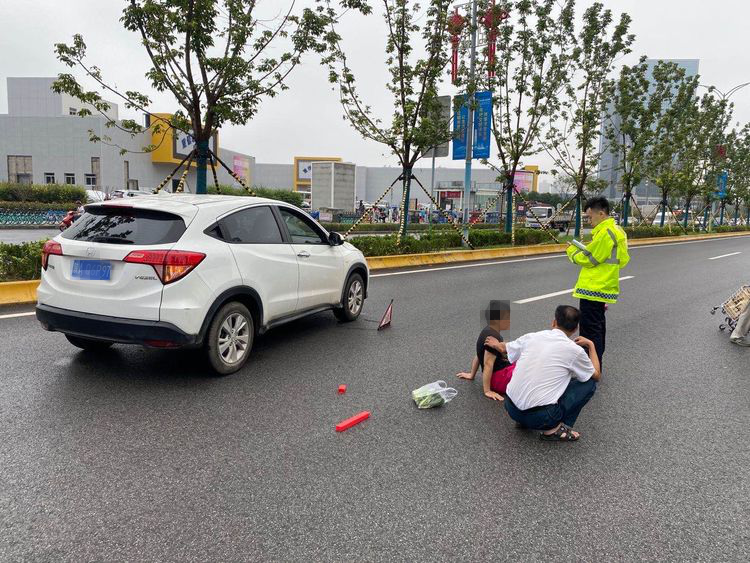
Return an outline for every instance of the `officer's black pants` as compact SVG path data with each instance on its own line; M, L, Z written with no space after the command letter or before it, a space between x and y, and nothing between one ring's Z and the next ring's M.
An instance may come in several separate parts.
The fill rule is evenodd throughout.
M605 303L596 301L580 299L580 309L581 315L580 319L579 334L584 337L590 340L594 343L600 364L602 367L602 360L605 349L606 330L605 307Z

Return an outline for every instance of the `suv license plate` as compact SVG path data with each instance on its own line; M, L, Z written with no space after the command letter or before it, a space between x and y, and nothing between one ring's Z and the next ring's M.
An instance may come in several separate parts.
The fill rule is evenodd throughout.
M71 275L72 279L83 280L110 280L111 264L109 261L94 260L74 260Z

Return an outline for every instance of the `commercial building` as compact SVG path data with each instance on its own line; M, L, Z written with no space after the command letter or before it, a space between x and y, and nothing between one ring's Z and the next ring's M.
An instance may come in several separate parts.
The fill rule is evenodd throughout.
M109 119L118 120L118 106L112 102L105 118L94 110L91 116L82 117L77 114L84 107L76 98L52 92L50 88L55 78L7 78L8 114L0 115L0 181L44 184L48 183L77 184L110 192L116 189L152 188L158 185L182 159L181 155L193 148L189 136L161 133L158 139L153 139L149 130L134 137L116 127L106 127ZM248 176L255 162L251 156L219 147L219 157L237 170L246 169ZM228 184L236 183L226 171L218 169L219 183ZM196 184L194 168L187 177L188 189ZM150 153L142 150L153 142L159 143L159 149ZM91 134L100 137L101 142L91 142ZM129 151L121 155L121 148Z
M609 109L612 117L607 121L603 121L601 126L600 149L601 157L599 165L599 178L606 181L606 187L603 194L610 199L620 199L622 196L620 155L615 151L610 150L605 135L606 128L611 124L615 131L618 131L621 125L621 117ZM657 63L662 62L674 63L685 71L686 77L698 76L699 70L699 59L647 59L647 78L653 90L653 70ZM639 204L647 204L653 198L659 198L658 190L645 179L632 190Z

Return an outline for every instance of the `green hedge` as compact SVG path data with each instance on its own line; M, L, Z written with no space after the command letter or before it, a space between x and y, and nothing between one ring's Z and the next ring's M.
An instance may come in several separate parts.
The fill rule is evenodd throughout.
M377 256L431 252L462 248L461 237L454 230L444 232L420 235L419 239L409 236L402 238L401 245L396 245L396 235L354 237L348 241L361 250L365 256ZM507 245L511 244L511 234L495 230L470 230L469 240L475 248L489 247ZM530 245L553 242L547 233L540 230L528 229L516 229L516 245Z
M41 254L44 241L39 242L31 242L19 244L8 244L0 243L0 282L32 280L41 278Z
M301 193L289 190L254 187L255 194L260 197L282 201L296 206L301 207L304 198ZM221 195L247 196L251 195L246 190L225 185L219 185ZM209 194L215 194L219 193L214 186L210 186L207 190Z
M354 232L397 232L399 228L399 223L363 223L358 225ZM321 222L321 225L329 231L341 232L345 232L352 227L352 224L342 223ZM429 223L408 223L408 231L412 232L429 231L430 227ZM504 227L496 224L482 223L471 226L471 230L497 230ZM452 230L452 225L443 223L432 223L432 230Z
M0 211L4 210L19 211L57 211L62 210L66 211L77 208L75 201L72 201L57 203L25 202L15 201L0 201Z
M85 203L86 199L85 189L79 186L51 184L45 185L0 183L0 202L30 202L53 203L65 203L79 200Z

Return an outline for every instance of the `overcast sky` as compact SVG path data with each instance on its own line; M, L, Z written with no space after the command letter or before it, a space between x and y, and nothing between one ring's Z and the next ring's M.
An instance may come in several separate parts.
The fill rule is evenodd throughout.
M0 19L4 31L0 35L0 113L7 112L6 76L54 76L65 69L53 56L53 43L68 42L74 33L81 33L89 47L89 61L100 66L105 77L122 89L150 90L143 74L149 65L136 35L122 29L119 20L124 0L1 0ZM245 126L227 126L220 132L220 145L255 156L258 162L291 163L294 155L338 156L361 165L393 164L395 160L382 146L361 139L342 119L337 96L327 81L325 70L314 57L308 57L289 82L290 90L264 102L257 117ZM701 83L712 84L724 91L750 79L750 54L747 25L750 20L750 1L740 0L602 0L614 13L627 12L634 18L631 30L637 36L632 55L623 59L622 63L632 63L641 55L657 58L699 58ZM384 34L380 19L374 15L370 21L361 21L342 32L352 55L352 63L366 101L374 107L384 107L389 99L384 87L386 76L383 65ZM750 91L750 86L734 95L735 121L750 122ZM170 96L150 93L155 101L152 110L168 112L174 109ZM544 168L550 165L544 157L526 161L526 165L537 162ZM286 4L286 0L265 0L266 7ZM439 166L462 166L460 162L443 159ZM592 1L579 0L577 13L581 13Z

